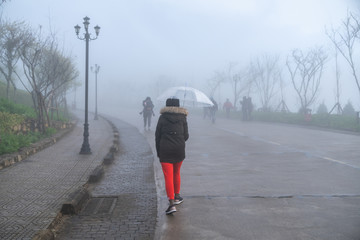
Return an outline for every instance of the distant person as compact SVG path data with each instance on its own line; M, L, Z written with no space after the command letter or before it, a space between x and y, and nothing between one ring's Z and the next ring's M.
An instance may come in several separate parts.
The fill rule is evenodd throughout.
M148 97L143 101L142 106L143 104L143 110L139 113L142 114L143 114L144 124L144 130L146 130L146 125L148 128L148 130L150 130L151 124L151 117L155 115L153 111L154 107L154 106L150 97Z
M214 98L211 97L210 100L212 101L213 105L214 106L209 107L210 114L210 118L213 124L214 122L215 124L216 117L216 113L218 110L218 105L216 101L215 102Z
M205 106L207 107L203 107L203 119L205 119L209 116L210 118L210 108L212 107Z
M180 170L182 163L185 158L185 142L189 137L187 119L188 112L185 108L179 107L179 99L170 98L166 100L166 107L162 108L160 112L160 116L157 125L155 135L155 139L157 155L159 158L164 176L166 192L169 202L169 206L166 211L167 215L174 213L176 209L175 205L182 203L183 199L180 195L181 178L180 174Z
M246 103L247 106L246 107L247 114L245 115L247 115L247 119L248 121L252 120L252 113L253 109L252 98L250 97L248 97Z
M243 121L247 121L248 119L248 100L246 96L244 96L242 100L241 102L240 100L242 115L242 119Z
M230 99L227 99L225 103L223 105L223 109L225 109L226 113L226 117L229 118L230 116L230 111L233 107L232 103L228 100Z

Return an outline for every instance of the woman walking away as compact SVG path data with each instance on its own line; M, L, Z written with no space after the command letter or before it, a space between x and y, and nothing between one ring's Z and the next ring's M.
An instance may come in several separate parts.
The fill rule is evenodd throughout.
M186 109L179 106L179 99L169 98L166 102L166 107L162 108L160 112L160 116L157 124L155 136L157 156L159 157L165 180L165 186L167 195L169 202L169 206L166 212L167 215L176 212L175 205L182 203L183 199L180 195L180 187L181 183L180 170L182 163L185 158L185 141L189 138L187 120L188 113Z

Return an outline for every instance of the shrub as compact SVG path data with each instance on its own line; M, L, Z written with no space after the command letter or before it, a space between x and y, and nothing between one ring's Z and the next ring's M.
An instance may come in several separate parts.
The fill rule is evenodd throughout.
M328 114L328 110L326 105L323 103L321 104L320 104L317 110L317 114Z
M21 115L8 113L6 112L0 112L0 132L9 132L12 130L14 126L21 124L25 119L25 117Z
M18 136L10 133L2 133L0 136L1 141L0 148L0 154L3 154L17 151L20 147L18 139Z
M355 111L353 105L352 106L351 102L349 102L344 106L343 111L343 115L350 116L355 116Z
M10 153L18 151L21 148L29 145L41 139L41 138L48 137L56 133L56 128L47 128L44 134L37 132L30 132L26 134L21 133L17 134L17 133L13 131L14 127L20 125L25 122L25 119L29 118L33 119L37 117L33 109L24 105L16 104L4 99L0 99L0 154Z
M46 129L45 134L47 137L54 135L57 131L55 128L50 127Z
M43 135L40 134L42 133L36 132L32 132L28 134L20 134L6 133L2 133L0 136L1 141L0 148L0 155L3 154L15 152L19 150L20 148L28 146L32 143L33 143L47 136L50 136L56 132L56 130L51 128L47 128L47 134Z

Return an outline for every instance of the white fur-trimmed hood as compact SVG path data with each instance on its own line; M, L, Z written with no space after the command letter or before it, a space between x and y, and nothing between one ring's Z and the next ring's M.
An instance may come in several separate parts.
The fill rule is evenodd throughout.
M180 107L165 107L160 110L160 114L167 113L173 113L182 114L186 116L188 115L188 111L184 108Z

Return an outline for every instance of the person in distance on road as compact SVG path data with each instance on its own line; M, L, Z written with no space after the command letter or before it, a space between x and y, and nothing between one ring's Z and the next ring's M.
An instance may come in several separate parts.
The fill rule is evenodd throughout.
M232 104L229 100L228 98L225 103L223 105L223 109L225 109L226 113L226 117L229 118L230 116L230 110L233 109L233 105Z
M180 170L182 163L185 158L185 143L189 137L187 119L188 112L185 108L179 107L179 99L170 98L166 100L166 106L160 110L160 116L157 125L155 135L156 149L163 171L166 191L169 202L169 206L166 211L167 215L174 213L176 209L175 205L182 203L183 199L180 195L180 187L181 183Z
M148 130L150 130L151 122L151 117L155 115L153 111L154 106L150 97L148 97L143 101L142 106L143 104L143 111L139 113L142 114L143 114L144 124L144 130L146 130L146 125L148 128Z

